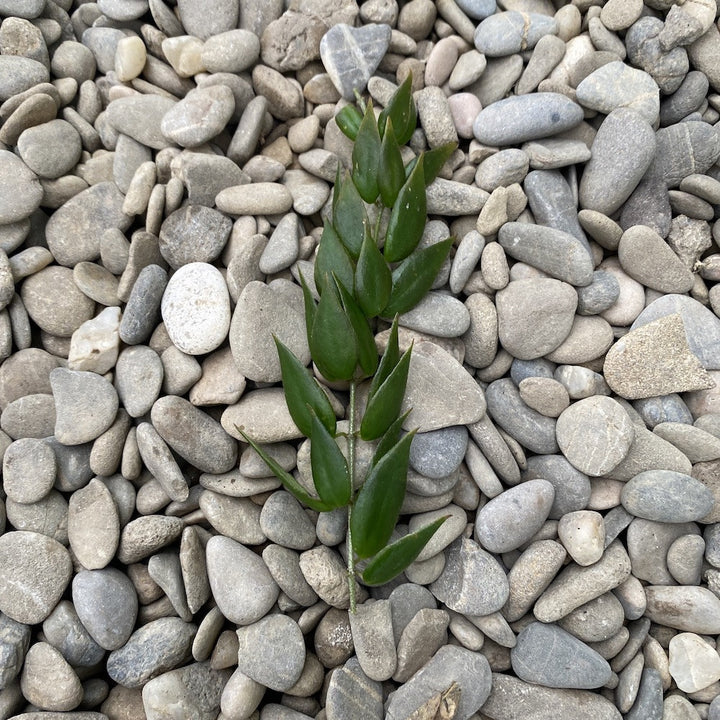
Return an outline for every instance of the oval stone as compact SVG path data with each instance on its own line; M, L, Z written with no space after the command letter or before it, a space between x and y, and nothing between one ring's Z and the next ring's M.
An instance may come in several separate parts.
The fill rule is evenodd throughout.
M680 523L698 521L712 510L714 503L713 493L700 481L688 475L668 470L649 470L640 473L626 483L621 491L621 501L626 510L636 516L649 520L667 523Z
M645 588L647 603L645 615L653 622L683 631L697 633L703 635L717 635L720 631L720 599L707 588L695 586L669 586L652 585Z

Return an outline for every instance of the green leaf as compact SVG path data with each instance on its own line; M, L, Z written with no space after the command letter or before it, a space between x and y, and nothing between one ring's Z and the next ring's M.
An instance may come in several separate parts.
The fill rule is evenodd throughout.
M341 241L354 260L358 259L364 235L364 226L368 219L363 201L357 189L347 172L337 185L333 206L333 225Z
M316 287L321 296L326 287L331 281L334 274L346 288L352 290L354 279L354 265L347 251L330 222L326 219L320 241L314 267L314 275Z
M400 439L402 431L402 426L412 410L407 410L404 414L396 419L388 428L380 440L375 450L371 463L371 467L377 464L380 460Z
M412 97L412 75L410 74L400 86L380 115L378 124L381 137L384 133L387 119L391 118L397 141L401 145L407 144L416 127L417 115L415 104Z
M338 282L338 287L345 312L354 330L358 354L358 362L365 376L373 376L378 366L378 354L373 334L367 318L351 294Z
M350 525L354 549L359 558L370 557L381 550L387 543L395 527L405 494L410 445L415 434L414 430L407 434L373 467L358 494L353 507Z
M378 183L380 195L384 205L389 208L393 206L400 190L405 181L406 175L399 144L396 139L392 124L392 120L388 118L385 128L380 153L378 173Z
M373 396L395 367L399 361L400 357L398 339L398 319L397 316L393 319L385 351L370 386L369 397Z
M285 488L290 492L299 500L310 508L317 511L322 512L334 509L328 504L309 495L299 482L289 473L285 470L249 436L240 428L236 426L237 430L248 444L249 443L262 459L270 468L278 479L282 482Z
M363 117L355 105L347 105L340 110L335 117L335 121L340 129L349 139L354 141L357 136Z
M370 232L366 231L355 271L355 295L363 313L369 318L377 316L388 303L392 287L392 278L391 271Z
M313 327L316 308L315 300L306 282L302 272L300 272L300 281L303 292L306 332L308 338L311 336Z
M415 560L437 530L449 516L443 516L415 532L407 535L381 550L368 564L361 575L363 583L367 585L381 585L388 582L397 576Z
M298 428L305 436L309 436L312 428L312 418L316 417L331 434L335 434L336 426L336 417L329 400L317 381L295 355L279 340L274 337L280 362L285 398L291 416Z
M385 433L399 415L405 393L412 346L405 353L387 378L370 397L361 423L360 434L363 440L375 440Z
M336 282L329 282L317 307L309 343L312 357L322 375L329 381L351 380L354 375L358 357L355 334L351 323L341 305Z
M368 104L354 144L352 155L352 179L357 188L360 195L366 203L373 203L379 194L378 179L378 170L380 159L381 142L371 100Z
M412 172L402 187L393 206L388 224L386 239L383 252L386 260L390 262L397 262L409 256L417 246L422 236L426 223L426 214L427 208L422 155Z
M409 311L424 297L431 287L436 277L438 272L449 252L453 242L452 237L414 252L400 265L393 271L393 287L390 300L388 304L381 313L384 318Z
M457 143L451 142L422 153L424 169L425 185L427 186L435 180L446 162L457 147ZM405 170L408 177L418 161L418 157L409 162Z
M322 422L312 413L312 431L309 436L311 440L311 463L313 478L316 490L322 501L333 508L343 507L349 504L352 491L350 477L347 462L333 437Z

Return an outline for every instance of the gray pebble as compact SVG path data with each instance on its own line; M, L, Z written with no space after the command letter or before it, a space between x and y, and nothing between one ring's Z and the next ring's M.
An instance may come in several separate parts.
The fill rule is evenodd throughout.
M419 301L414 308L400 315L398 321L404 327L438 337L458 337L468 330L470 322L469 312L462 302L451 296L440 293L429 292L426 296Z
M198 37L204 41L214 35L230 30L237 27L239 16L240 0L218 0L213 3L212 11L208 8L200 8L191 0L181 0L178 4L179 18L188 34Z
M291 266L298 258L301 229L298 216L293 213L288 213L280 221L272 233L262 254L258 265L261 272L267 275L275 274Z
M159 357L152 349L144 345L137 345L124 349L119 355L116 367L115 385L123 406L131 417L140 417L148 413L159 395L163 379L163 367Z
M522 182L528 172L529 162L527 154L523 151L516 148L509 148L498 152L485 159L478 167L475 177L476 184L487 192L491 192L500 186L507 186L517 182Z
M143 421L137 427L137 443L139 451L145 465L155 478L170 499L181 502L188 498L189 490L187 481L177 463L168 446L152 424Z
M347 718L347 720L380 720L383 716L382 686L379 682L371 680L363 671L357 658L352 656L342 667L338 667L330 676L327 690L326 705L328 717Z
M474 34L474 43L477 50L489 57L493 57L509 55L525 50L532 50L542 36L557 33L557 26L554 20L548 16L534 13L527 14L514 11L495 13L480 22Z
M20 673L24 659L30 644L30 627L23 623L18 622L4 614L0 614L0 648L2 648L2 662L0 666L0 685L3 689L7 688Z
M160 128L165 137L183 147L198 147L215 137L223 130L231 118L235 108L235 98L229 87L221 84L199 87L190 91L184 98L165 113L161 122Z
M21 688L26 699L37 706L57 711L68 710L77 707L83 695L83 688L77 675L58 650L43 640L32 645L26 654L24 667L20 680Z
M212 262L220 255L229 237L232 226L231 221L216 210L202 205L188 205L175 211L164 220L160 232L159 248L163 257L174 270L190 262Z
M0 64L0 76L4 79L0 83L0 101L6 101L11 97L41 83L49 82L49 72L47 67L36 60L18 55L2 54Z
M441 478L451 474L458 468L465 454L468 438L466 429L462 426L457 426L434 431L430 433L419 433L413 439L410 451L410 464L419 473L431 478Z
M481 210L488 198L488 194L480 188L456 181L438 178L427 187L427 214L454 216L472 214Z
M453 120L451 110L444 92L438 86L429 86L417 92L415 98L419 120L430 148L438 147L444 144L458 141L458 137Z
M662 679L659 672L655 668L646 667L642 673L641 679L636 701L630 711L626 713L625 717L629 720L639 720L643 719L654 720L660 720L663 715L663 690Z
M181 535L184 525L183 521L179 518L156 515L147 515L132 520L123 527L117 555L119 561L126 564L130 564L149 556L161 548L177 539Z
M43 623L42 628L46 641L60 652L67 662L74 666L86 667L95 665L103 659L105 653L104 649L97 644L79 618L73 603L68 600L61 600Z
M523 481L538 478L546 478L553 486L555 491L552 506L548 515L549 519L559 519L566 513L585 509L590 499L591 485L589 478L575 468L562 455L545 455L528 457L527 469L523 471Z
M38 207L43 197L43 191L36 175L15 155L9 151L0 149L0 186L3 190L3 199L0 203L0 220L4 224L14 223L29 217ZM0 56L6 58L12 56Z
M397 665L397 657L393 634L391 611L391 602L385 599L366 602L358 605L356 612L349 615L351 631L356 655L363 671L371 680L380 681L388 680L394 673Z
M20 135L17 141L17 149L20 156L29 168L41 178L57 178L65 174L75 166L79 160L82 148L80 138L76 130L67 121L58 119L26 129Z
M297 550L308 550L315 542L315 527L303 508L291 494L285 491L278 491L269 497L264 503L260 517L260 524L268 538L282 546Z
M680 585L699 585L701 581L703 561L706 546L702 536L689 534L678 538L671 544L667 554L667 567L674 580Z
M700 107L708 92L709 84L707 76L699 70L691 70L685 77L677 90L669 96L664 98L660 104L660 126L669 126L682 120Z
M720 156L720 137L714 127L704 122L690 121L677 123L660 129L657 133L657 156L663 176L669 188L676 187L687 175L706 172Z
M556 625L532 622L519 633L516 646L511 650L512 667L515 673L523 680L547 687L556 687L582 689L591 689L601 687L610 680L612 671L606 660L580 640ZM549 654L547 648L552 648Z
M152 556L148 563L148 572L150 576L162 589L177 613L184 621L188 622L192 620L192 614L188 606L183 579L179 555L175 552L164 552Z
M533 52L516 86L516 95L525 94L534 91L542 81L546 79L563 58L566 51L566 45L564 40L554 34L544 34L537 42ZM559 29L556 21L555 27Z
M515 96L486 105L475 120L474 131L476 139L485 144L500 146L516 144L557 134L576 126L582 119L582 109L569 98L557 93L542 92L529 95Z
M135 631L121 648L112 651L107 659L107 671L111 678L123 686L129 688L140 688L150 679L181 665L190 658L192 640L197 630L196 626L185 622L176 617L163 617L149 622Z
M592 281L589 285L578 288L578 306L577 311L579 315L594 315L602 313L617 301L620 291L620 287L616 277L605 270L600 269L593 272Z
M298 553L288 548L275 544L270 544L262 551L262 556L273 578L284 593L294 601L305 607L309 607L318 601L318 597L305 579L300 569Z
M260 516L261 508L246 497L229 497L220 493L204 490L200 497L199 506L206 520L221 534L247 546L258 545L268 540L260 525Z
M662 153L658 152L650 167L623 206L620 215L620 225L624 230L634 225L642 224L652 228L663 237L667 236L670 227L672 213L666 181L663 175L663 164L661 158Z
M23 438L13 442L8 446L3 455L3 486L6 496L17 502L24 503L33 503L43 498L50 490L55 482L56 466L55 456L50 446L40 439L32 438Z
M119 98L110 102L106 110L107 121L120 133L127 135L142 144L153 149L160 150L172 144L165 138L160 129L162 118L175 105L176 101L158 94L138 94Z
M166 271L158 265L152 263L142 269L132 287L120 325L119 331L120 339L127 344L134 345L140 344L149 338L159 319L161 301L168 281Z
M551 170L585 162L591 158L591 151L583 141L557 138L549 138L544 140L531 141L523 144L522 149L528 156L531 168L537 170Z

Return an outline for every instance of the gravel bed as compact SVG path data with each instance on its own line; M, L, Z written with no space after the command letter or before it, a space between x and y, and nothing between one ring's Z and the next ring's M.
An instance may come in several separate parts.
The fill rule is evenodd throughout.
M0 0L0 720L565 720L720 720L720 223L720 33L716 0L364 0ZM414 343L407 393L408 428L417 427L399 534L450 516L414 564L388 586L358 589L359 611L348 614L343 514L310 512L282 487L236 429L242 426L302 483L312 486L309 451L285 405L273 333L309 365L299 275L309 278L338 167L348 166L352 147L333 119L358 89L380 109L411 72L420 122L404 158L451 141L459 146L429 190L425 246L454 236L455 246L427 298L400 318L402 349ZM327 385L342 428L348 387ZM357 462L368 463L374 447L360 441ZM389 323L377 323L378 349L387 342Z

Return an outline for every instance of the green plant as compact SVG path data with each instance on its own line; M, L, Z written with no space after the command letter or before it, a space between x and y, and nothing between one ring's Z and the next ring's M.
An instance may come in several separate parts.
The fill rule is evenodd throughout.
M362 111L349 104L335 117L340 129L354 142L351 170L337 176L333 194L331 219L325 221L314 266L314 281L319 303L302 276L307 334L312 358L320 374L330 382L349 382L347 458L339 448L336 418L327 396L309 370L276 338L287 405L297 427L311 442L311 466L316 495L311 494L238 427L240 434L259 454L291 493L307 506L318 511L348 508L347 561L351 612L355 612L356 561L369 560L359 576L367 586L385 583L404 570L418 555L445 518L388 544L396 527L405 493L410 445L415 432L401 433L408 413L401 415L412 348L400 355L398 340L398 316L414 307L429 290L452 245L452 238L418 249L426 222L426 186L435 178L455 147L454 143L422 153L405 167L401 150L416 128L417 117L408 77L376 119L371 100L365 107L358 97ZM359 439L378 442L368 471L363 479L356 477L356 444ZM378 318L393 319L386 350L379 360L373 331ZM356 392L359 382L370 380L367 404L361 419L356 418ZM371 224L368 213L369 205L375 205L375 221Z

